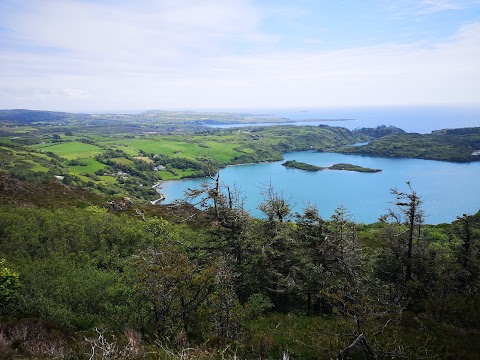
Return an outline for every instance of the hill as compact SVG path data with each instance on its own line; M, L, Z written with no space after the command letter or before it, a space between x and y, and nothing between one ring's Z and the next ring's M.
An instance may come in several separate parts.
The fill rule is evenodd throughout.
M480 156L474 154L480 149L480 128L466 128L464 129L452 129L435 131L431 134L402 133L387 135L378 139L373 140L366 145L355 147L344 147L334 150L342 153L389 157L395 157L414 158L445 161L460 162L480 161Z

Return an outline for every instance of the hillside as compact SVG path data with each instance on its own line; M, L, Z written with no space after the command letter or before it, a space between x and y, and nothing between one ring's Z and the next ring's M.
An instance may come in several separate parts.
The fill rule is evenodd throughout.
M356 134L346 129L326 126L318 127L255 127L220 131L182 123L181 118L176 125L168 125L150 118L147 123L132 116L120 119L110 118L97 118L93 115L83 115L85 119L71 118L72 114L56 113L50 121L38 121L51 115L47 112L3 111L8 120L0 120L0 162L2 169L17 177L24 178L34 173L51 178L55 176L65 184L79 186L110 195L128 196L136 199L153 200L159 198L152 186L160 181L213 175L218 168L229 165L281 160L285 152L301 150L323 150L370 139L367 135Z
M407 265L405 246L408 226L402 215L403 205L398 206L397 218L385 217L383 222L369 225L355 225L346 209L340 207L330 219L322 219L314 207L308 206L296 216L289 211L289 203L272 189L261 207L267 216L264 220L250 218L226 188L206 189L196 194L209 196L213 202L200 211L187 204L171 206L149 206L119 198L99 196L87 191L38 179L33 181L20 180L1 174L0 179L0 252L0 355L5 358L74 358L114 356L118 359L182 359L187 353L190 359L280 359L285 357L307 359L330 359L350 347L357 358L368 358L365 346L354 346L358 337L377 358L396 357L475 358L479 353L478 241L480 233L480 214L463 216L453 223L434 226L414 224L416 234L422 235L422 242L413 242L411 280L404 281ZM414 202L417 195L407 187L401 199Z
M431 134L421 134L409 133L388 135L372 141L365 145L356 147L344 147L334 150L342 153L355 154L360 154L374 156L411 158L458 162L480 161L480 156L474 154L480 150L480 128L466 128L464 129L453 129L436 131Z

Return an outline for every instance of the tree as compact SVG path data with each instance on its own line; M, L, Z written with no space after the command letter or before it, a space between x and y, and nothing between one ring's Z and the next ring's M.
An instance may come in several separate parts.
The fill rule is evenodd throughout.
M291 207L288 201L284 198L283 194L278 194L273 188L272 184L269 184L264 194L266 200L259 205L259 209L266 215L269 221L274 221L283 222L287 220L291 217Z
M212 265L207 265L203 267L190 260L183 249L179 249L168 227L168 223L162 220L152 220L149 225L149 231L156 237L153 244L146 250L135 257L133 277L131 281L134 285L134 289L140 299L140 308L136 310L146 313L147 318L146 325L153 325L159 337L165 338L172 334L183 331L187 336L193 325L199 325L199 310L214 290L216 268ZM182 328L177 328L180 323Z
M0 259L0 315L9 303L10 303L15 299L16 293L20 286L19 278L19 274L6 267L6 259Z
M432 255L422 238L423 211L421 207L422 201L418 194L412 188L410 182L406 182L409 191L402 191L392 188L391 193L394 197L393 206L387 214L380 218L381 222L385 223L384 231L385 243L381 248L377 261L376 274L388 287L390 301L394 304L402 306L412 310L414 306L421 305L428 294L428 289L431 285L433 273L429 264L432 260Z
M258 208L264 212L267 218L256 223L255 237L258 254L254 268L260 287L256 292L267 292L278 310L288 307L293 298L299 295L298 288L298 283L300 271L300 259L298 255L298 245L295 240L294 233L294 224L288 221L292 216L290 205L283 195L277 193L270 184L264 194L266 198L264 202Z
M319 295L322 285L322 273L324 269L323 261L324 257L324 245L326 238L324 232L324 226L325 222L319 214L317 206L309 205L304 209L303 214L297 214L297 224L298 228L296 236L301 245L304 262L302 268L302 283L307 296L307 308L309 311L313 310L312 303L312 298L316 299L315 308L319 308Z
M186 192L187 199L196 201L192 205L204 209L203 218L211 225L210 236L208 242L208 249L213 259L219 257L225 257L231 260L232 269L237 275L234 280L235 281L237 294L243 302L248 298L248 292L244 283L246 268L245 260L249 239L247 235L247 229L249 225L250 216L244 209L244 201L239 190L234 186L233 188L220 182L220 175L218 172L216 176L210 176L210 180L203 183L199 189L188 189Z
M475 228L477 224L474 216L463 214L463 217L457 217L457 221L455 223L457 232L463 243L461 250L459 252L459 260L463 271L465 275L462 281L465 288L470 279L479 273L478 264L475 260L475 253L477 252L476 245L476 235L478 235Z
M421 208L422 200L412 188L410 183L408 180L406 183L409 189L409 192L402 192L397 189L391 189L391 194L395 196L395 200L394 204L396 207L397 211L391 210L388 215L398 223L404 223L407 227L406 248L407 246L406 255L405 283L412 279L412 267L413 245L413 240L415 239L419 240L421 237L421 227L423 223L423 211ZM404 235L402 234L397 234L397 236Z
M358 293L360 289L359 283L360 279L359 269L360 261L358 253L357 235L356 224L352 221L348 210L344 207L338 207L335 211L331 218L323 224L323 238L317 246L315 262L321 271L318 275L321 285L318 295L324 305L326 311L334 310L343 314L348 314L357 302L359 302L359 297Z
M217 333L220 338L235 339L240 331L241 325L241 320L243 320L244 310L239 301L235 289L235 278L237 274L235 274L231 265L232 261L226 256L221 256L217 262L217 272L215 276L216 280L214 295L213 293L211 304L213 323Z

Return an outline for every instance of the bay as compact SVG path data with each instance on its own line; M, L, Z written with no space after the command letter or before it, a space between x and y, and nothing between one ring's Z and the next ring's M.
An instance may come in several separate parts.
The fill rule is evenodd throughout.
M269 117L280 117L287 121L282 125L317 126L321 124L325 125L345 127L351 130L364 127L375 127L381 125L391 125L396 126L408 132L427 133L438 129L468 127L480 127L480 107L476 106L390 106L388 107L357 107L323 108L287 109L257 109L246 111L246 109L238 110L232 109L231 112L238 112L264 115L255 116L258 123L254 126L271 126L280 124L268 122ZM245 127L251 127L253 124L225 124L223 125L211 125L210 127L222 128Z
M238 187L245 199L245 207L253 216L262 217L257 207L264 199L263 194L271 183L276 192L288 199L294 211L299 212L308 204L317 205L323 218L329 218L337 207L345 205L356 222L371 223L376 222L381 215L387 212L394 198L390 193L390 189L397 188L402 191L408 191L406 181L410 181L413 189L422 197L426 223L435 224L454 221L457 215L476 213L480 208L480 162L468 163L455 163L415 159L397 159L315 152L306 152L284 153L284 161L228 167L220 170L220 179L222 183ZM281 165L286 160L294 160L320 166L330 166L336 163L348 163L365 167L382 169L380 173L364 173L345 171L326 170L317 172L310 172L287 168ZM205 179L191 179L164 183L159 191L166 197L165 204L183 198L185 189L199 187Z

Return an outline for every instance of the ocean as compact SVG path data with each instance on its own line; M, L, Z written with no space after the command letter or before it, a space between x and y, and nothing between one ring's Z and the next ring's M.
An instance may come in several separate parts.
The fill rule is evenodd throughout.
M398 127L408 132L429 133L435 130L450 128L473 127L480 127L480 106L433 106L429 107L423 106L398 106L394 107L361 107L327 108L277 109L257 109L251 110L241 109L230 109L231 112L256 114L257 121L263 125L276 125L268 122L270 117L280 117L293 121L297 125L317 125L321 124L345 127L352 130L356 128L369 127L375 127L381 125L390 125ZM252 125L222 125L213 127L225 128Z

